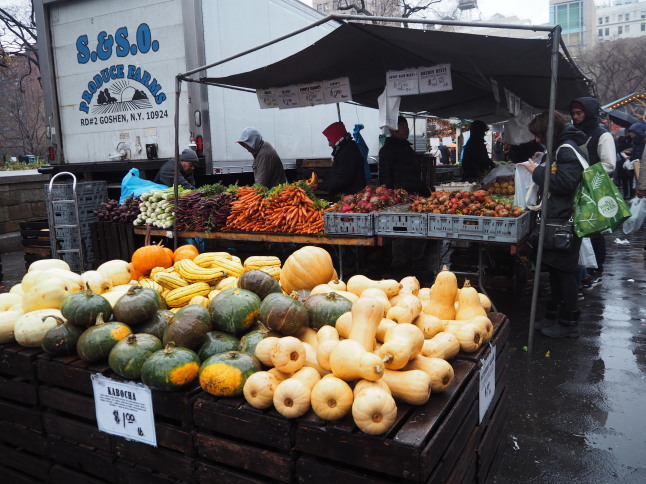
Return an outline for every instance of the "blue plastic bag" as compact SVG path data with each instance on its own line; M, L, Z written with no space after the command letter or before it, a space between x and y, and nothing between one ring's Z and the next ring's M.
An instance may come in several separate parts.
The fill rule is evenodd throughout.
M144 193L154 190L163 190L168 188L166 185L158 184L148 180L141 179L139 176L139 170L136 168L131 168L122 180L121 189L121 195L119 200L119 204L123 204L127 198L131 196L138 197Z
M369 165L367 160L369 149L367 145L360 132L365 126L361 124L355 124L353 131L353 137L359 149L360 153L364 159L364 171L366 181L371 181L371 174Z

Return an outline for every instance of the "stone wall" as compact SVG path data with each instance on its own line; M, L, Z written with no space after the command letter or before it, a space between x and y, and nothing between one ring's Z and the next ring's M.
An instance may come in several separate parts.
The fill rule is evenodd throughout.
M20 222L33 218L42 218L47 216L44 185L49 181L51 175L44 175L35 170L24 170L22 171L12 171L0 172L0 253L21 250L20 227Z

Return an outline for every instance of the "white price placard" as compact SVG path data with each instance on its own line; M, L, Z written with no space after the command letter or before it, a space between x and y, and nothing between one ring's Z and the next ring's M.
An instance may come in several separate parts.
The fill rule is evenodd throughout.
M311 106L315 105L324 104L325 100L323 92L323 88L321 83L313 83L315 84L299 85L299 89L300 101L301 106Z
M281 109L286 109L300 107L300 99L299 90L297 86L290 86L276 89L278 98L278 107Z
M419 68L419 93L428 93L452 90L452 81L450 64L442 64L431 67Z
M119 382L98 374L92 374L92 379L98 430L157 447L152 401L150 388L141 383L133 382Z
M268 88L270 89L257 89L256 92L260 108L263 109L278 108L278 100L275 93L274 89Z
M325 103L328 104L344 102L352 100L349 78L345 77L327 81L323 81L322 85Z
M496 347L492 346L489 356L481 361L482 365L480 370L479 391L479 422L482 422L483 418L493 399L495 392L495 371Z
M419 71L416 69L409 69L402 71L391 71L387 72L387 90L388 96L401 96L419 94Z

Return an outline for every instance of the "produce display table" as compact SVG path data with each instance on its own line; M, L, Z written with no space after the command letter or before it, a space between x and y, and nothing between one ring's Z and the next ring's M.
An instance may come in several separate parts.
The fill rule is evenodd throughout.
M217 398L201 390L198 386L179 392L152 392L157 448L97 430L91 375L96 373L120 380L104 363L87 364L75 357L50 357L38 349L9 345L0 346L0 477L3 482L54 482L79 483L124 482L132 483L167 482L445 482L483 483L491 479L501 456L506 416L509 320L502 313L490 313L494 334L490 344L473 353L459 353L451 362L455 372L455 382L444 392L432 395L427 404L417 407L399 403L396 424L380 437L359 432L349 416L337 422L323 422L311 411L299 419L286 419L273 409L259 410L251 407L241 398ZM495 393L481 422L479 412L481 363L496 348Z

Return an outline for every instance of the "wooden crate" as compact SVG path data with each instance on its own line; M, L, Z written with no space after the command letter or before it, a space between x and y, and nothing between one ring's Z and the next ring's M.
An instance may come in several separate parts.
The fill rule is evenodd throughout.
M295 449L303 454L313 455L331 462L334 467L345 466L366 471L387 478L418 482L425 482L441 463L446 469L453 468L451 460L459 455L456 436L460 435L463 443L477 423L477 413L478 383L475 363L464 360L454 360L453 364L455 373L455 383L443 393L433 395L427 404L418 408L399 403L397 420L392 429L381 436L369 436L359 431L350 418L324 425L312 412L299 420L296 432ZM450 450L451 454L444 453Z
M149 484L153 482L156 484L172 484L180 482L183 482L172 477L141 466L135 463L128 462L122 459L120 459L117 464L117 468L120 484Z
M184 482L194 482L194 468L195 458L180 452L175 452L162 447L155 447L145 444L132 441L128 441L119 437L114 437L114 444L119 463L126 466L135 464L146 469L151 473L159 473Z
M51 258L51 252L49 226L47 218L38 218L36 219L30 219L26 221L20 222L21 243L23 248L25 263L26 268L34 261L46 258Z
M0 476L6 475L10 478L12 474L16 477L16 481L8 480L2 482L20 482L21 479L27 482L46 482L49 478L49 471L50 465L47 457L29 452L27 450L19 448L0 442Z
M144 236L135 234L133 223L93 222L90 226L90 230L94 259L94 268L98 267L102 263L113 259L130 260L132 255L136 249L144 244Z
M50 482L56 483L75 484L99 484L108 482L104 480L69 468L61 465L56 464L51 467L50 472Z
M42 351L32 348L25 348L13 343L13 345L0 346L0 423L4 421L18 424L35 431L43 430L38 390L38 382L36 378L36 357Z
M262 484L267 483L267 479L254 477L248 474L244 474L237 470L213 464L214 463L197 460L196 469L196 482L200 484L210 484L214 483L223 484Z
M91 448L60 438L52 436L47 436L47 443L49 450L49 457L52 463L63 466L82 474L86 474L95 479L103 480L109 482L118 482L118 475L114 468L116 461L116 455L110 452L105 452L96 448Z
M27 381L36 382L36 363L38 355L42 353L41 348L27 348L16 344L0 345L0 375L7 377L19 377Z

